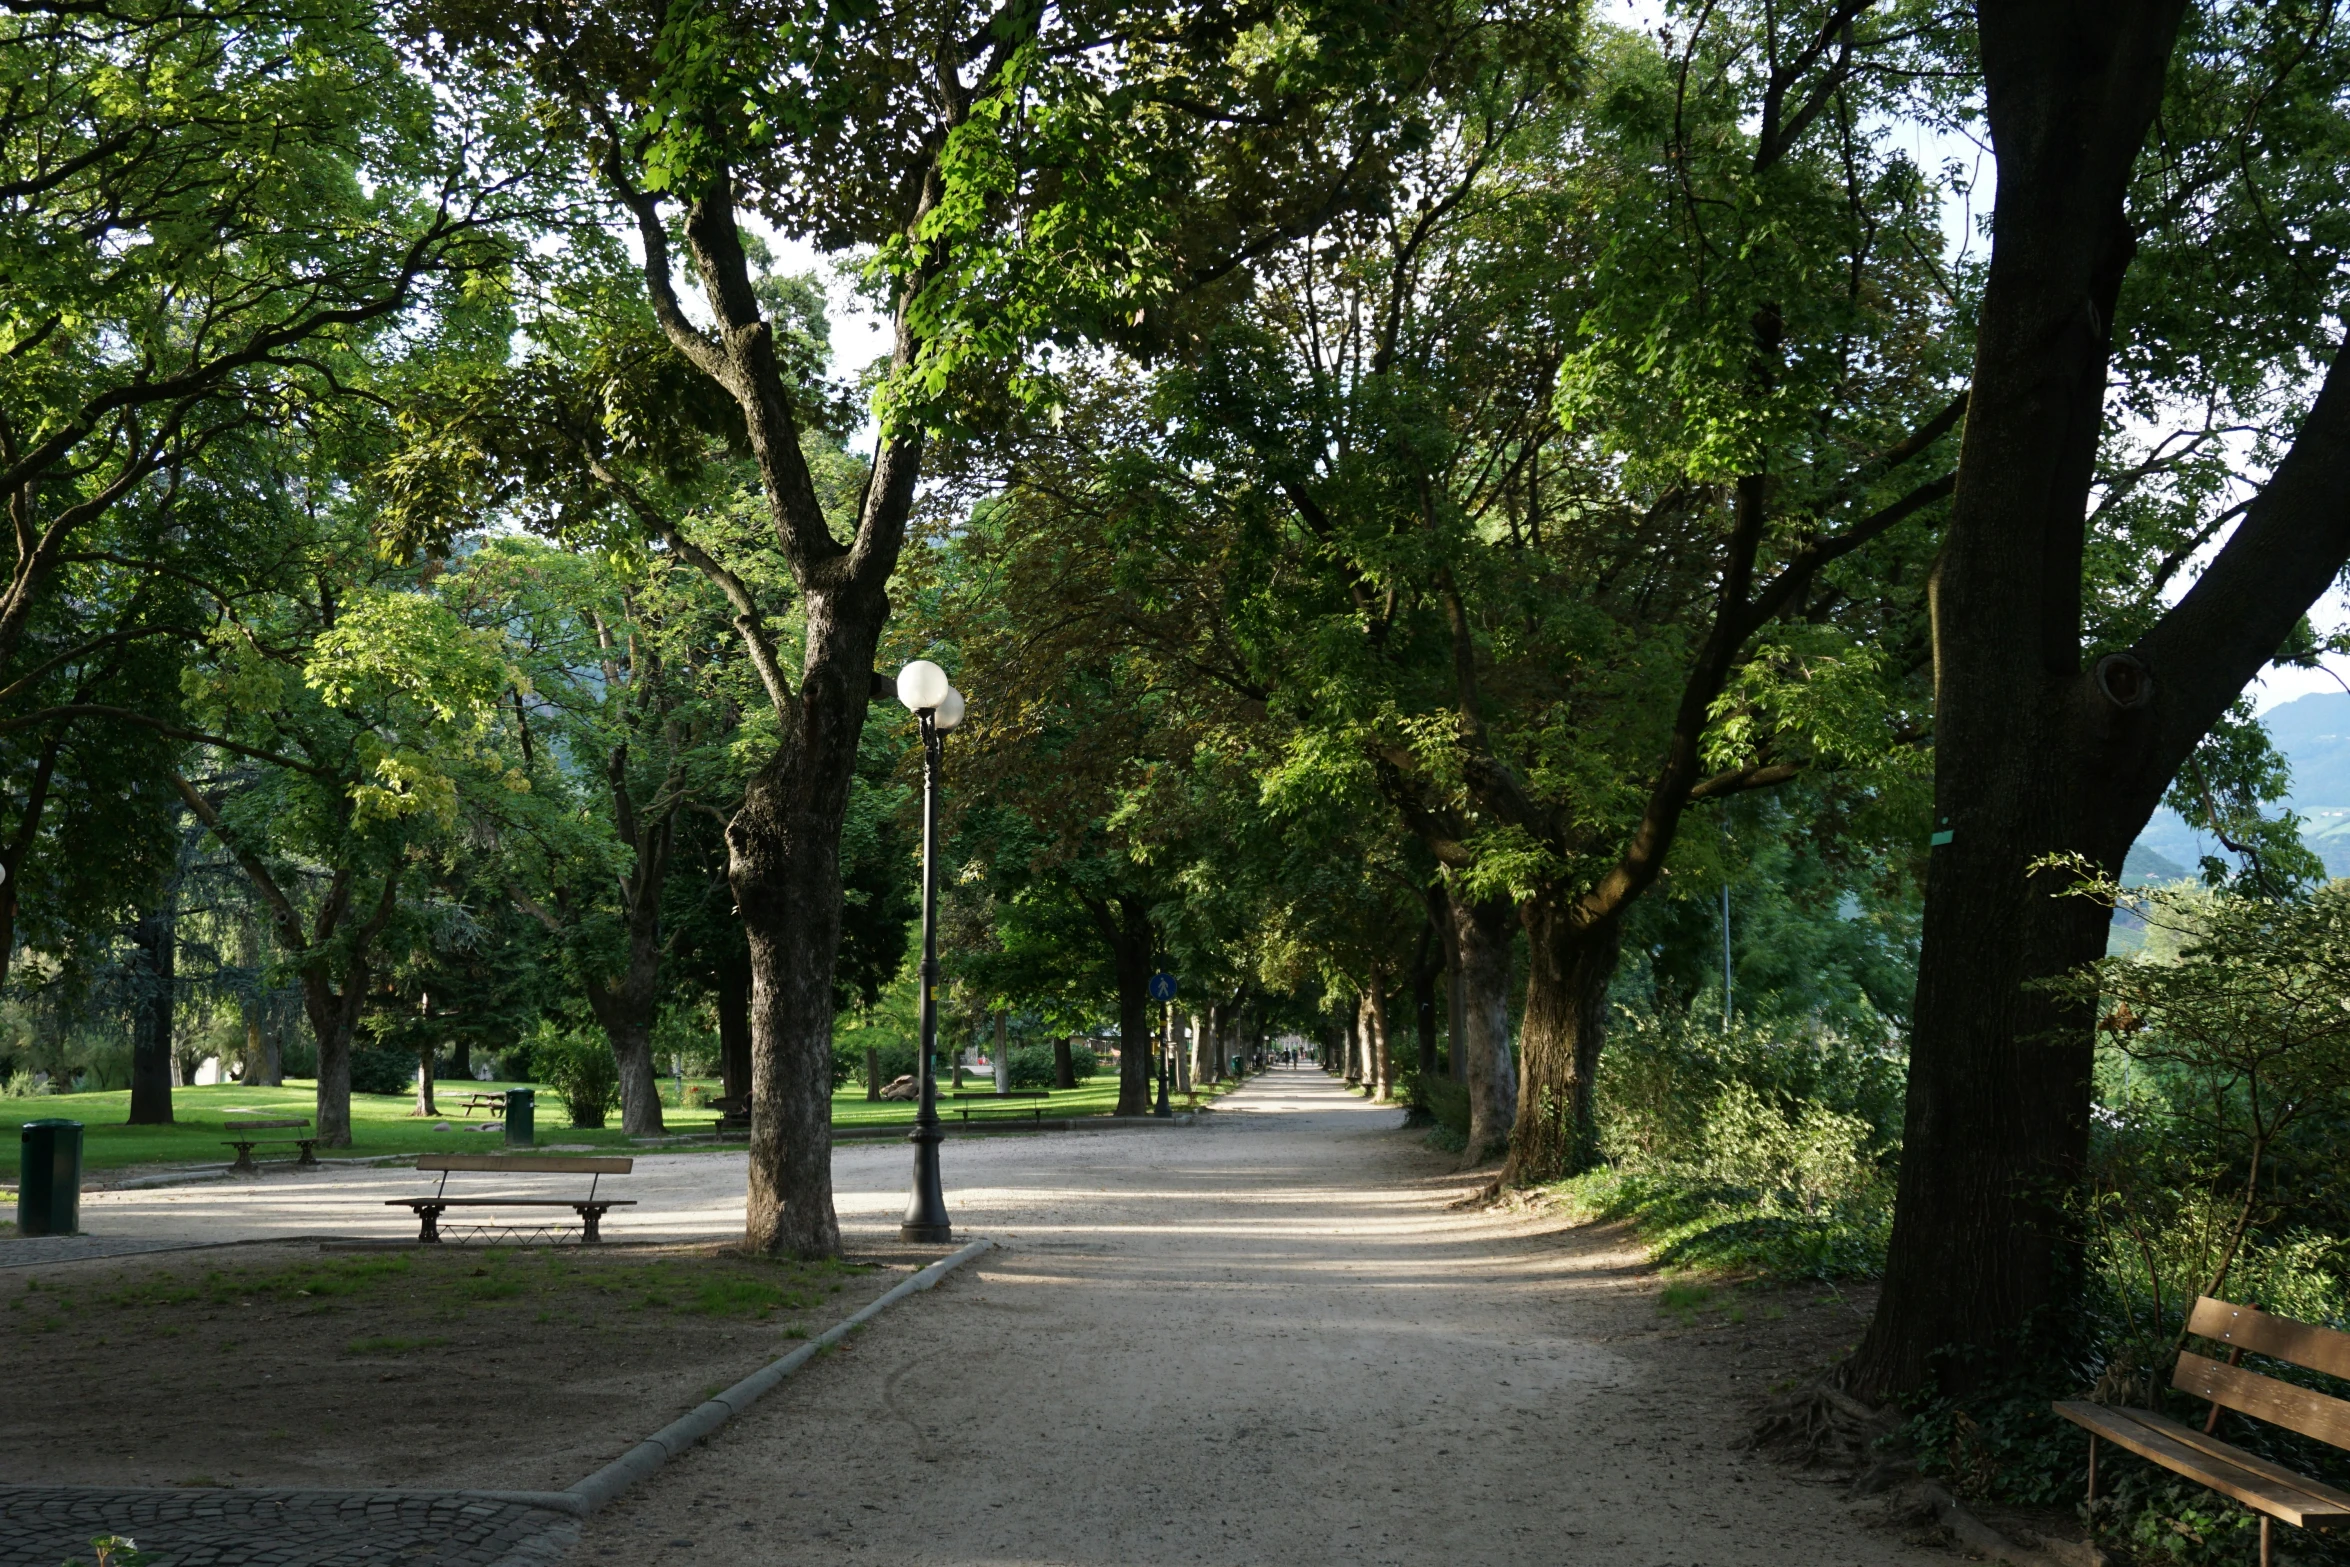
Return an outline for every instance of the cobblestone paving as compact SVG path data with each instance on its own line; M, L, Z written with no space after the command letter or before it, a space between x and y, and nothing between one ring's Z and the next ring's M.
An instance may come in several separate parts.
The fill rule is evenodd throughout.
M490 1493L421 1494L378 1491L87 1488L0 1486L0 1567L57 1567L71 1559L92 1560L91 1539L110 1534L133 1539L154 1567L523 1567L549 1567L576 1540L577 1521L565 1513Z

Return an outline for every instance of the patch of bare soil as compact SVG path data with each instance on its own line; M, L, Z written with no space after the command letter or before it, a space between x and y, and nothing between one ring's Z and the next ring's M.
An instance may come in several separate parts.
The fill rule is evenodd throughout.
M938 1254L909 1248L813 1265L745 1258L712 1246L448 1248L323 1253L313 1244L271 1244L68 1263L0 1275L0 1477L11 1483L557 1489L569 1485L688 1409L870 1301Z

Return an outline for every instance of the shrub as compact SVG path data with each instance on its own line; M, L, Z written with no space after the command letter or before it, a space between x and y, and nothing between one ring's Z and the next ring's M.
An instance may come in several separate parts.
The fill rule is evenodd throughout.
M1098 1054L1091 1044L1073 1042L1069 1048L1073 1079L1079 1085L1084 1085L1101 1072L1101 1062Z
M1048 1044L1016 1046L1008 1050L1009 1086L1015 1089L1052 1089L1056 1075L1054 1046Z
M415 1057L404 1052L355 1046L350 1052L351 1074L350 1089L356 1093L381 1094L401 1094L411 1086L416 1065Z
M534 1075L565 1100L572 1127L587 1129L603 1128L609 1114L618 1108L620 1095L617 1066L607 1042L593 1030L562 1028L550 1020L541 1023L529 1042Z
M1619 1011L1601 1067L1598 1110L1605 1167L1564 1182L1562 1195L1596 1217L1628 1219L1666 1265L1754 1270L1785 1278L1834 1278L1878 1273L1890 1227L1904 1063L1892 1047L1815 1025L1785 1030L1742 1022L1725 1031L1692 1019ZM1465 1093L1456 1112L1466 1129Z

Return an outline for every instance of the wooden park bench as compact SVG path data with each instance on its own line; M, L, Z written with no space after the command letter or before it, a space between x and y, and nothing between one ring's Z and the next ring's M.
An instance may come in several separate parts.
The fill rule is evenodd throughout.
M1020 1101L1044 1101L1050 1098L1050 1090L1009 1090L1002 1093L989 1090L982 1092L953 1092L949 1095L963 1120L970 1121L972 1109L987 1102ZM1034 1119L1041 1120L1043 1104L1013 1107L1031 1114Z
M2341 1448L2350 1448L2350 1403L2240 1366L2246 1352L2337 1377L2350 1377L2350 1335L2206 1297L2197 1300L2188 1322L2188 1333L2229 1347L2225 1362L2182 1351L2172 1386L2211 1403L2201 1430L2148 1411L2076 1401L2057 1401L2054 1411L2090 1432L2088 1493L2094 1499L2097 1482L2097 1447L2100 1438L2239 1501L2260 1515L2259 1561L2270 1567L2272 1518L2300 1527L2332 1528L2350 1521L2350 1493L2301 1475L2219 1439L2214 1433L2223 1407Z
M440 1243L440 1216L450 1208L570 1208L579 1215L583 1226L581 1245L600 1243L600 1219L610 1207L635 1205L635 1200L600 1197L597 1189L603 1174L630 1174L634 1160L625 1156L589 1157L462 1155L424 1155L417 1158L417 1170L442 1174L433 1196L387 1199L386 1206L408 1206L420 1219L419 1243ZM591 1174L591 1185L584 1196L451 1196L446 1193L451 1173L499 1172L517 1174ZM539 1234L554 1239L553 1227L472 1225L466 1231L477 1237L493 1231Z
M229 1169L234 1173L259 1173L259 1167L252 1157L252 1150L258 1146L296 1145L298 1149L297 1167L315 1167L319 1164L313 1153L317 1139L314 1135L279 1138L231 1137L225 1143L236 1150L236 1157ZM308 1118L240 1118L224 1122L224 1130L236 1133L278 1129L302 1129L310 1126Z

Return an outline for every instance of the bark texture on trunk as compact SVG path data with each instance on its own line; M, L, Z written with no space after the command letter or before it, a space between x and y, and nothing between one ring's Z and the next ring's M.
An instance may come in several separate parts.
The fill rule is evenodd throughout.
M1463 1158L1464 1167L1474 1167L1505 1153L1515 1112L1516 1084L1509 1030L1513 907L1506 897L1470 902L1454 897L1452 921L1460 951L1459 972L1466 1016L1461 1044L1466 1054L1471 1123Z
M434 1092L433 1049L428 1043L418 1047L418 1062L415 1077L415 1114L420 1117L431 1117L437 1115Z
M753 1085L745 1247L758 1254L817 1258L838 1255L839 1235L832 1195L830 1104L834 969L839 939L841 884L839 845L873 651L869 635L826 656L827 638L842 631L818 600L809 609L809 650L801 744L779 755L757 776L727 831L732 882L749 941L752 973ZM858 671L856 699L820 697L828 668L834 685L848 682L850 667ZM864 622L878 635L878 614Z
M177 876L168 883L156 908L140 916L132 934L133 1003L131 1053L131 1089L128 1125L172 1124L175 1062L172 1049L175 1021Z
M1584 923L1571 899L1546 897L1523 910L1530 951L1527 998L1518 1044L1520 1067L1518 1099L1504 1184L1521 1185L1555 1180L1590 1167L1599 1158L1595 1106L1596 1082L1606 1023L1609 985L1620 959L1620 922L1611 918L1594 925Z
M1053 1043L1055 1080L1055 1089L1070 1090L1077 1087L1073 1063L1071 1037L1064 1035L1055 1038Z
M1375 966L1371 973L1368 993L1365 999L1365 1017L1369 1050L1369 1076L1373 1099L1385 1102L1393 1099L1394 1077L1389 1022L1389 1011L1384 969Z
M1008 1013L999 1007L994 1016L994 1031L991 1056L994 1088L998 1094L1007 1093L1011 1087L1009 1062Z
M1873 1397L1921 1386L1945 1345L1995 1345L2065 1298L2078 1274L2079 1239L2067 1212L2085 1166L2090 1103L2091 1015L2053 1002L2032 984L2103 953L2106 922L2092 905L2055 896L2071 878L2029 868L2045 854L2081 854L2112 872L2193 749L2350 558L2350 357L2337 348L2324 385L2284 461L2196 584L2130 649L2084 666L2083 568L2090 491L2104 422L2113 311L2136 246L2124 198L2158 106L2184 5L2175 0L2141 6L2007 1L1980 7L1979 32L1999 184L1971 399L1947 539L1930 586L1936 658L1936 840L1929 873L1896 1217L1878 1311L1844 1375L1854 1390Z
M683 766L673 765L654 792L654 807L640 810L631 787L629 746L624 742L612 748L606 758L607 784L618 834L632 852L631 866L619 885L624 946L619 971L587 982L587 998L614 1055L619 1082L624 1133L633 1136L659 1135L665 1128L650 1040L657 1018L662 959L666 955L659 912L676 836L677 801L683 795ZM647 658L630 673L639 691L662 693L661 669ZM636 715L640 722L658 719L662 713L651 708Z

